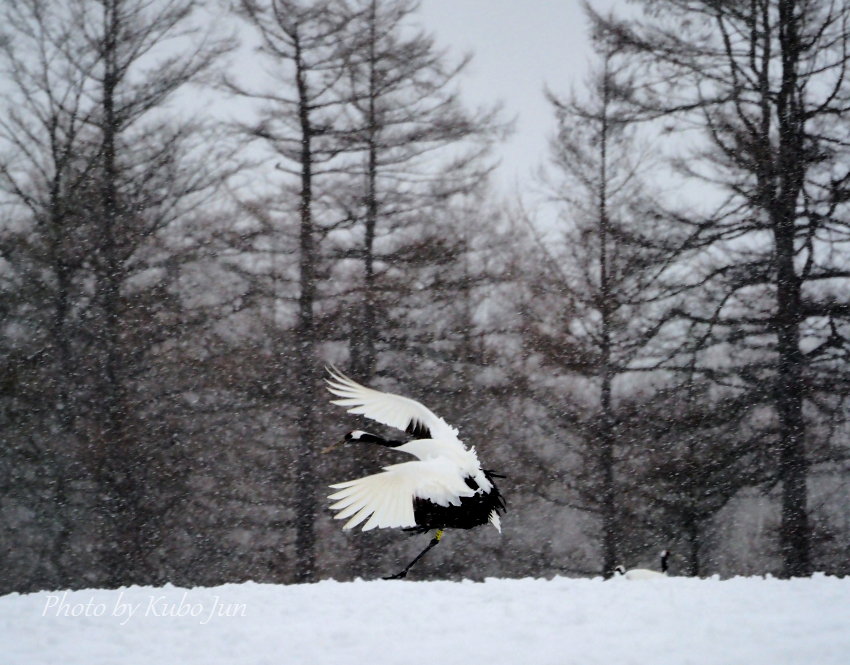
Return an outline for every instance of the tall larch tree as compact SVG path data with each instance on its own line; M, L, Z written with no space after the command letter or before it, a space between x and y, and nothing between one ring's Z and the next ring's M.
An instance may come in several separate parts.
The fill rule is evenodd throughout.
M781 489L779 537L784 576L806 575L812 570L812 526L809 520L809 474L826 442L813 440L807 409L816 414L823 405L835 403L837 377L846 375L848 294L846 205L850 171L847 167L846 117L850 95L847 76L850 40L850 5L829 0L754 0L744 3L697 0L643 0L644 17L628 21L595 17L596 28L639 62L643 72L641 87L630 99L645 117L702 129L705 143L682 161L682 171L720 189L716 209L681 216L693 235L691 247L704 250L700 270L690 283L710 296L690 298L684 313L692 325L689 336L705 351L698 364L706 371L725 369L726 384L751 393L754 403L770 404L776 419L770 448ZM730 360L723 369L716 365L721 348Z
M52 382L59 387L54 413L76 445L62 447L62 456L74 451L73 463L66 459L63 466L74 474L75 533L63 528L58 542L74 537L73 550L88 538L84 551L97 553L99 561L82 564L87 577L109 586L161 580L165 521L184 495L182 470L175 462L183 450L171 445L169 419L163 416L171 393L152 377L159 370L159 344L177 332L180 306L174 297L174 273L165 264L179 265L177 230L224 177L222 163L194 163L202 133L198 122L168 120L162 109L181 89L211 67L229 44L204 35L192 22L195 2L77 1L69 3L20 2L10 6L7 13L16 32L11 35L5 61L15 74L15 89L9 101L18 107L3 129L11 157L3 166L5 188L27 213L21 220L27 242L16 247L15 259L27 252L42 264L43 293L30 304L30 311L50 312L52 337L42 341L56 360ZM174 55L174 43L183 47Z
M663 277L674 264L677 248L675 238L664 231L658 192L651 192L648 182L653 163L630 109L619 101L618 90L633 86L625 61L616 51L598 43L598 64L584 92L562 97L547 93L557 118L557 132L551 143L552 164L547 185L560 209L558 230L546 230L546 240L539 238L536 253L543 258L531 272L531 291L522 306L528 352L557 378L561 388L553 395L545 381L541 394L549 393L545 404L559 414L556 419L578 437L574 451L581 461L571 487L564 488L570 505L580 506L597 517L600 571L611 576L627 540L623 526L632 522L621 499L626 488L622 463L628 439L621 403L634 383L648 382L647 373L655 364L656 340L669 318L671 292Z
M359 232L359 246L350 247L350 253L360 265L360 290L353 292L350 340L350 370L364 381L375 374L379 352L394 337L388 300L393 297L399 305L404 299L390 289L394 271L404 271L403 261L411 261L404 282L411 283L418 263L446 261L462 250L457 234L446 234L438 228L443 209L466 196L474 196L494 164L487 157L490 147L507 129L498 119L498 108L471 110L463 105L457 86L470 57L454 62L436 46L434 39L412 23L418 4L412 0L353 0L348 7L355 17L349 28L350 57L345 74L348 89L351 154L346 167L350 182L350 208Z
M339 155L346 151L342 117L346 101L339 90L348 57L345 32L353 18L340 1L305 2L290 0L265 2L243 1L239 10L260 36L259 53L271 63L270 80L250 88L238 80L227 80L227 87L239 96L259 102L258 120L237 125L241 133L264 144L282 177L282 195L270 197L283 201L281 218L274 221L273 235L283 235L295 220L297 245L285 251L295 263L294 336L275 331L276 372L294 363L294 394L283 396L296 412L297 441L294 446L295 547L294 578L299 581L312 581L316 572L317 464L315 445L319 375L316 348L322 336L317 322L320 278L323 272L321 241L337 224L327 215L328 177L336 172ZM286 202L292 193L295 209Z

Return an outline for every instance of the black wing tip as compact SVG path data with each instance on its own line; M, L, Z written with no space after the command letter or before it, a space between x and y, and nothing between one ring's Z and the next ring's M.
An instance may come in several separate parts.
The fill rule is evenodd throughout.
M415 419L411 419L404 431L409 435L417 439L425 439L432 438L431 430L421 422Z

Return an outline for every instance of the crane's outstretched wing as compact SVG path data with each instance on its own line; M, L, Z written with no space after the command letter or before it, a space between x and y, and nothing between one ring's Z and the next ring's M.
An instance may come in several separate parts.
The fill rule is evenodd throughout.
M411 461L384 467L382 472L330 486L338 491L328 497L334 502L329 508L339 511L334 517L338 519L350 518L342 529L348 530L367 520L361 530L366 531L375 528L396 528L415 527L414 510L414 498L422 498L442 506L459 505L461 498L473 496L476 492L467 485L455 465L444 458L424 461Z
M425 439L433 438L456 442L461 446L456 429L452 427L422 404L412 399L391 393L383 392L366 387L354 381L334 368L326 368L332 379L326 379L329 391L342 399L332 400L333 404L348 408L349 413L361 415L386 425L405 431L416 438Z

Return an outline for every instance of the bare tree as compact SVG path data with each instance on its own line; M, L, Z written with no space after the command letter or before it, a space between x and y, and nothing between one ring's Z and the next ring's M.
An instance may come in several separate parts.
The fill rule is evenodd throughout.
M734 366L727 364L728 376L736 375L739 388L773 385L767 396L777 418L776 438L772 446L782 487L780 537L785 576L803 575L812 571L807 481L810 466L804 405L825 384L822 372L846 367L848 311L845 262L847 245L846 202L847 183L845 121L850 91L847 79L850 6L830 1L758 0L743 4L698 0L645 0L647 20L621 21L594 16L597 31L637 59L643 70L642 85L630 98L647 118L681 119L685 126L702 128L708 145L690 158L682 171L720 186L725 198L714 213L682 216L693 235L691 246L710 258L693 285L712 289L713 302L700 307L698 297L686 312L693 324L689 337L715 349L737 349ZM719 369L704 353L701 367Z
M354 152L345 169L351 178L351 206L361 234L359 246L351 252L363 268L350 335L351 370L364 380L375 374L379 339L389 340L387 302L382 302L393 267L402 271L406 260L411 271L424 264L424 250L429 244L432 260L448 263L454 250L448 246L449 238L431 222L445 208L480 189L493 165L486 157L493 142L505 133L506 127L498 118L498 108L470 111L463 107L457 89L458 79L469 61L468 56L455 63L437 49L432 37L411 27L410 20L419 3L412 0L354 0L349 6L355 17L349 29L349 60L345 73L350 108L349 147Z
M68 474L86 469L86 484L76 487L88 511L88 520L77 520L77 531L96 529L97 551L101 556L98 580L110 585L157 579L151 555L162 543L161 520L181 491L163 419L152 416L154 385L141 379L150 376L155 350L177 327L169 328L165 321L178 305L168 293L177 271L175 230L195 213L199 204L225 175L227 159L208 167L189 166L206 136L196 122L170 123L159 112L168 99L210 67L229 45L205 37L181 54L157 58L158 50L172 40L188 42L200 34L188 24L195 4L189 2L148 3L112 1L98 3L14 2L6 11L13 32L5 53L14 88L7 102L14 107L2 129L8 156L1 167L5 189L23 212L26 243L13 248L17 262L27 253L44 267L45 298L29 303L50 318L51 338L44 340L56 360L52 381L59 386L53 412L78 442L76 465L64 460ZM67 527L56 543L68 538ZM62 442L47 442L50 450Z
M259 49L274 65L273 82L261 89L248 89L236 81L227 81L227 87L235 94L262 102L259 121L239 126L241 132L263 142L280 161L277 168L295 178L297 209L284 214L296 213L298 246L293 249L297 266L294 348L285 348L281 343L287 336L277 334L278 370L283 367L287 356L294 358L296 394L291 396L297 415L298 438L295 459L296 508L295 529L295 579L301 581L314 580L316 566L315 523L317 516L317 459L313 450L316 427L317 376L316 348L319 337L316 322L317 292L320 275L320 243L334 225L316 213L316 207L324 198L318 179L335 173L337 157L346 149L340 119L344 102L338 89L347 60L344 32L352 18L341 1L331 0L310 3L291 0L273 0L267 4L246 0L240 6L241 13L257 31L263 41ZM283 232L282 224L275 232Z
M543 258L534 274L533 295L525 301L526 337L530 352L538 355L549 371L559 375L582 395L570 407L553 398L550 407L560 412L565 425L580 432L582 466L573 500L598 516L602 573L610 576L619 560L618 546L624 538L618 498L623 485L617 477L618 455L628 436L619 423L618 404L636 380L635 372L651 370L655 363L653 342L669 317L668 288L662 278L675 261L677 246L666 230L645 181L652 161L637 135L635 120L629 109L618 100L618 90L634 86L615 50L599 49L599 67L592 76L584 99L576 93L564 100L548 92L557 115L558 132L552 143L554 173L549 185L562 210L556 242L539 240L535 252Z
M3 155L0 161L0 186L4 194L3 203L14 211L3 222L4 283L10 290L3 313L6 329L19 332L5 337L9 393L5 416L17 421L18 438L8 437L6 453L31 451L8 467L9 496L26 486L12 481L14 468L24 469L35 460L39 462L37 475L48 481L46 487L30 489L38 514L46 524L58 524L58 532L46 527L42 536L52 540L46 557L26 557L44 569L35 584L55 583L64 578L69 561L67 546L74 519L69 486L81 471L73 462L79 451L74 435L75 414L82 408L75 385L81 373L74 360L74 339L78 338L74 302L82 293L81 275L91 238L74 211L96 155L87 126L86 93L96 58L84 58L79 37L62 18L37 1L10 4L3 12L8 39L1 41L3 67L7 82L8 108L0 125ZM54 56L66 50L80 54L75 67ZM35 495L46 490L53 504L45 507ZM5 563L16 575L15 564L9 556ZM45 435L53 427L53 437Z

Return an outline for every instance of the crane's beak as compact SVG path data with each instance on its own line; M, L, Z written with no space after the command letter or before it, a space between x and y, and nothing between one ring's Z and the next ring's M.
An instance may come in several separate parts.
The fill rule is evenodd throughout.
M324 448L319 452L322 454L326 454L337 448L346 442L345 437L337 442L334 443Z

